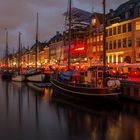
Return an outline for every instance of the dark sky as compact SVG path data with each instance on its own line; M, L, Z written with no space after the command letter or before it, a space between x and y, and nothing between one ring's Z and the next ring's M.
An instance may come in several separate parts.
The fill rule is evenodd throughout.
M11 52L14 48L16 52L18 45L18 31L22 32L21 39L22 44L25 46L31 46L35 41L36 21L36 17L37 11L39 14L39 41L43 41L47 40L54 35L57 30L61 32L64 28L63 23L64 25L64 17L61 15L66 11L68 4L68 0L1 0L0 9L0 55L2 56L3 53L5 49L5 30L3 29L7 28L8 30L8 41L9 51ZM102 0L73 0L72 2L74 7L76 7L91 12L93 7L94 11L102 12ZM117 8L120 4L127 1L128 0L107 0L106 4L107 8L108 9L113 8L113 9Z

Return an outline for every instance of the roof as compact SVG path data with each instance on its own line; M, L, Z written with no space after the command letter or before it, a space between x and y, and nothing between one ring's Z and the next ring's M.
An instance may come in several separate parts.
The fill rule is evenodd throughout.
M56 41L63 40L63 35L61 33L57 32L56 35L55 35L49 40L47 44L48 44L52 43Z
M74 7L72 7L71 11L72 15L70 16L72 16L72 20L76 20L80 22L86 22L90 23L92 17L92 13L91 13L87 11L82 10ZM67 19L68 16L68 12L66 12L62 15L66 16Z
M140 0L130 0L122 4L115 10L109 13L108 19L113 19L118 18L120 22L121 21L122 21L135 18L140 15L138 15L138 12L136 12L137 8L137 7L140 3ZM130 12L128 17L126 19L125 14L128 10Z

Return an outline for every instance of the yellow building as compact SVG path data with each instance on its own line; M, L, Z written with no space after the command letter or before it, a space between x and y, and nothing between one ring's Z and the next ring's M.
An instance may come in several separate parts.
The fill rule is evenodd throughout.
M118 7L115 11L111 9L109 14L107 16L106 40L106 53L107 61L108 65L116 65L121 66L126 63L135 63L140 62L140 5L140 1L129 1L125 3L124 3Z

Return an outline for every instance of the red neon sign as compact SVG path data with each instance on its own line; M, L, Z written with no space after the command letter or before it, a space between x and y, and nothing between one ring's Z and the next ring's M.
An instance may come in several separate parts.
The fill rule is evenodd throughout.
M75 49L77 51L85 50L84 49L84 47Z

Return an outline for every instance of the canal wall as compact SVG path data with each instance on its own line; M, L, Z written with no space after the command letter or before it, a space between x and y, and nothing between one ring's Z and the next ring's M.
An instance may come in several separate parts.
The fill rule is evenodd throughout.
M140 79L124 79L126 80L121 80L121 84L122 96L123 97L133 100L138 101L140 101Z

